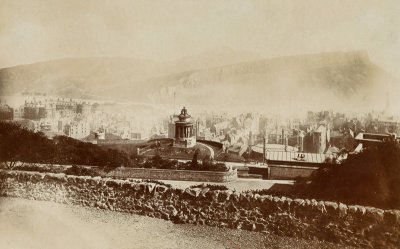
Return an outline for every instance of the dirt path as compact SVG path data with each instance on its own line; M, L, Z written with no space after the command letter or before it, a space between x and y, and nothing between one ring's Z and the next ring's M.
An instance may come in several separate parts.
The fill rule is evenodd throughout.
M0 198L0 248L30 248L34 249L39 248L94 248L98 249L107 248L231 248L341 248L344 247L325 242L301 240L291 238L268 235L254 232L217 228L204 226L182 225L177 225L167 221L141 216L82 207L58 204L54 203L10 198Z
M194 185L206 184L219 185L223 185L227 187L232 190L241 191L253 190L266 189L272 189L278 191L278 190L283 192L286 191L290 191L292 187L294 182L290 180L266 180L258 179L238 178L236 181L223 183L209 182L203 182L185 181L163 180L158 180L166 183L171 185L176 188L187 188Z

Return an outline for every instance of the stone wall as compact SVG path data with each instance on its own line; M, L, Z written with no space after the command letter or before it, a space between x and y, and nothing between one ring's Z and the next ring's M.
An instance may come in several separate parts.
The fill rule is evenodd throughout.
M277 165L269 165L269 174L268 179L294 179L297 177L307 177L311 176L312 173L318 169L318 167L307 167L297 166Z
M229 182L237 180L237 170L230 170L226 172L206 171L200 171L178 170L155 169L133 168L117 168L107 173L100 171L98 172L104 177L132 178L148 179L163 180L196 181L201 182Z
M87 206L103 209L140 214L172 221L176 223L207 224L206 225L250 230L300 238L325 240L343 244L360 246L366 248L397 248L400 243L400 210L383 210L371 207L366 207L333 202L299 199L294 199L249 193L240 193L233 191L211 191L207 188L185 189L175 189L153 183L134 182L133 180L119 180L98 177L68 176L61 174L42 173L11 171L0 171L0 195L38 200L53 201L63 203Z

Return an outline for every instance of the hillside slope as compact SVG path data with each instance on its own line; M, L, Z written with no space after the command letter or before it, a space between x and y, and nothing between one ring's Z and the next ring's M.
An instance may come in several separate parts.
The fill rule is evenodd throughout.
M397 80L373 63L365 52L342 52L289 56L277 58L236 62L257 57L249 54L241 56L229 51L211 52L195 57L189 57L165 63L159 63L151 61L122 58L72 58L12 67L0 70L0 87L2 96L22 91L39 91L74 98L104 98L163 103L171 103L175 91L179 103L203 104L207 103L211 106L225 106L237 108L243 105L264 106L280 109L310 108L318 103L318 107L325 108L333 105L343 108L368 108L382 106L387 92L392 92L398 85Z
M173 92L178 92L182 102L190 101L208 103L212 106L218 105L233 106L238 108L242 105L266 106L278 109L286 110L300 108L307 109L318 105L318 108L336 107L342 109L348 108L353 109L366 109L379 106L384 106L387 91L394 93L398 84L396 79L371 62L367 54L363 52L353 52L351 53L332 53L292 56L269 59L243 63L214 68L185 72L155 79L148 84L155 86L152 98L160 101L164 100L167 102Z

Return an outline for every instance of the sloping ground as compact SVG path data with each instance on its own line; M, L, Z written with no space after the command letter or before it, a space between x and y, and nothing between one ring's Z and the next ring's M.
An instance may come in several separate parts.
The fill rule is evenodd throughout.
M344 109L351 105L353 109L367 109L379 105L384 106L383 100L388 89L393 89L398 81L370 61L368 55L362 52L339 53L329 53L292 56L261 60L219 67L181 73L158 78L150 81L152 85L158 86L152 95L153 99L168 101L174 91L179 92L181 101L186 102L207 104L213 109L222 105L245 109L249 106L266 106L270 108L291 109L315 107L316 102L322 107L330 107L334 104L336 108Z
M387 91L391 94L390 98L395 101L399 86L399 81L373 63L365 52L336 52L333 53L310 54L249 61L244 62L232 61L230 65L206 63L202 66L186 67L182 64L174 70L169 70L170 64L160 65L154 62L116 58L75 58L45 62L0 69L0 89L2 94L11 95L21 91L38 92L76 98L93 98L144 101L154 103L171 103L174 93L178 93L179 102L194 105L207 105L211 108L230 107L248 109L248 106L266 106L270 108L306 108L315 107L315 103L319 103L321 107L352 108L370 109L374 107L383 107Z
M0 248L39 249L55 248L60 249L67 248L84 249L133 248L143 249L150 248L276 248L344 248L343 245L339 246L328 242L314 241L269 235L253 232L204 226L184 225L174 224L168 221L130 214L95 209L69 205L65 205L48 202L8 198L0 198Z

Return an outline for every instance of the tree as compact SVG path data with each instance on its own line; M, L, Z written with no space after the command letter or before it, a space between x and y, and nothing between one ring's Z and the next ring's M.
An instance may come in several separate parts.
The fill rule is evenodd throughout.
M137 167L141 167L141 166L144 162L144 157L142 155L132 154L130 156L131 161L131 165L129 166Z
M198 164L198 159L199 149L196 149L191 162L191 166L195 169L197 168Z
M0 162L9 169L15 168L17 162L28 163L42 163L51 164L55 163L62 164L72 164L117 167L123 165L128 166L132 163L126 152L113 149L108 150L93 144L84 142L64 136L57 136L50 140L42 132L33 132L27 129L23 128L17 124L10 122L0 122Z
M299 185L297 188L298 191L313 198L332 199L349 203L357 203L365 205L381 206L387 208L400 208L400 144L394 141L388 141L365 149L361 152L354 155L350 155L342 164L336 165L329 165L320 169L310 177L311 183L308 185Z
M25 153L29 148L26 144L25 137L27 133L25 129L21 128L18 124L6 122L0 122L0 162L8 169L13 169L18 161L22 161ZM29 141L29 138L26 139Z

